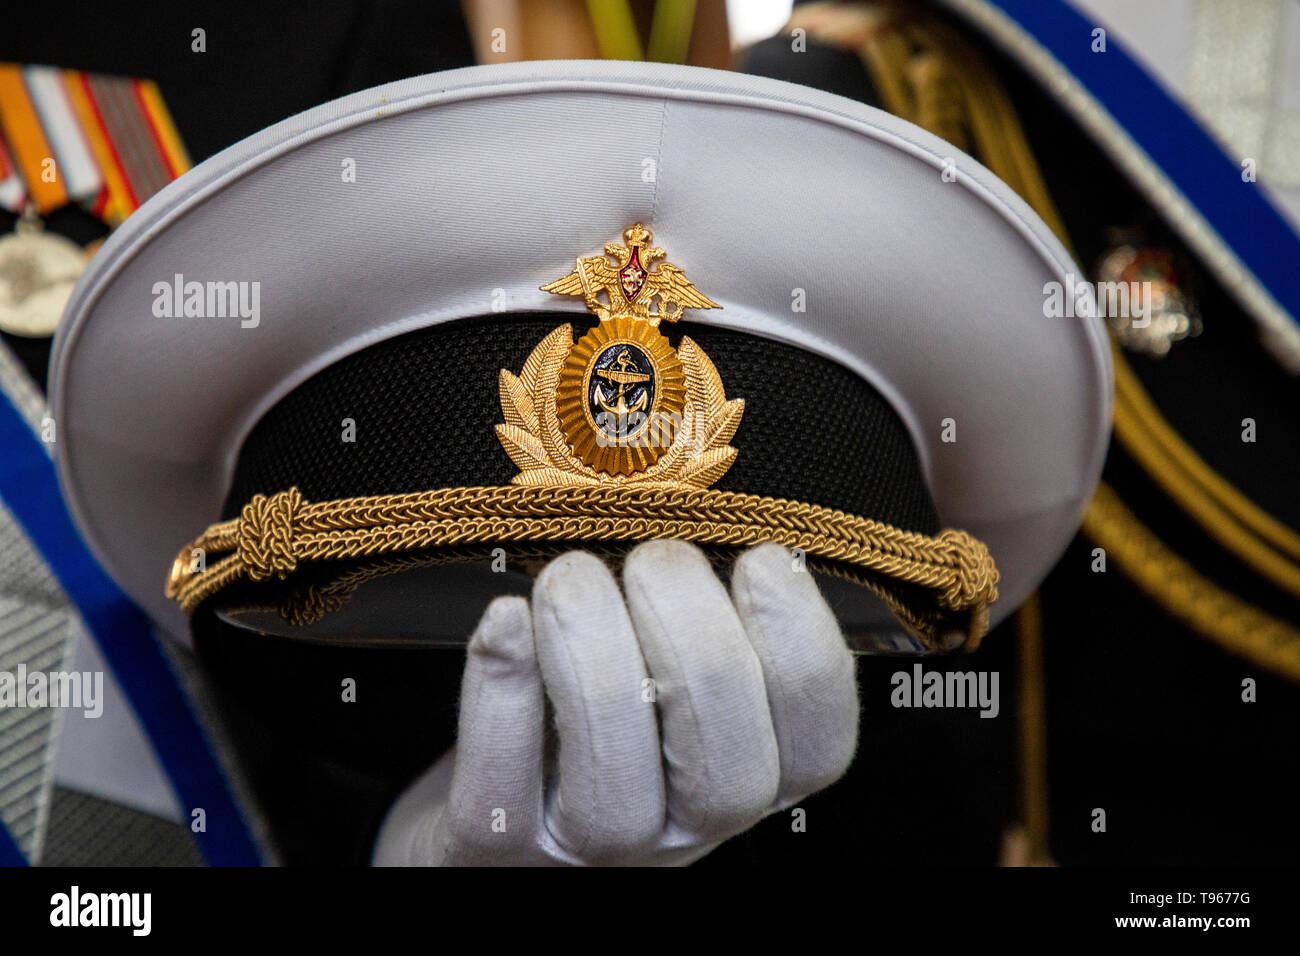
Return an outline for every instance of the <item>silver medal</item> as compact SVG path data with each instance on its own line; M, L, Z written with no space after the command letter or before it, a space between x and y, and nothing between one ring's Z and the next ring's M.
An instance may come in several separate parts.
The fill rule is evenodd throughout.
M0 238L0 330L20 336L43 337L52 335L75 283L86 264L85 252L76 244L64 237L45 232L30 203L23 217L18 221L13 234Z

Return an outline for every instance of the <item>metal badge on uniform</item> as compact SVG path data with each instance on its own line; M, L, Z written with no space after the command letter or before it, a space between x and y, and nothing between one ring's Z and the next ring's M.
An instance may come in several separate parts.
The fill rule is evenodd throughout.
M643 487L707 488L729 468L738 451L727 445L740 423L744 407L743 399L727 400L719 373L702 349L686 336L675 350L658 328L661 322L676 322L686 308L721 308L697 290L681 269L665 261L666 250L651 246L652 234L639 222L623 231L624 244L607 243L603 255L576 258L575 271L540 288L555 294L581 296L601 322L574 343L570 325L559 326L536 347L517 376L502 369L499 384L505 424L496 426L500 442L521 471L514 484L561 485L637 484Z
M29 203L22 218L17 222L14 233L0 238L0 330L16 335L30 337L46 337L53 334L68 298L86 263L86 255L77 244L62 236L45 232L34 205Z

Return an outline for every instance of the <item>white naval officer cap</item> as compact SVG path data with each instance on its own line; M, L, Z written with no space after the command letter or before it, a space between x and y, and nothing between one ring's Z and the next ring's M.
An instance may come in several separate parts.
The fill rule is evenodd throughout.
M186 634L186 614L227 586L277 585L339 557L353 561L475 543L612 544L669 535L724 548L771 538L806 553L835 594L842 622L878 631L897 614L920 650L952 648L952 627L972 641L1030 594L1072 538L1097 480L1110 431L1111 369L1101 321L1046 316L1048 290L1070 287L1080 271L1042 221L1002 181L943 141L887 113L801 86L727 72L647 63L562 61L485 66L423 76L350 95L279 123L200 164L145 204L105 243L71 296L55 345L50 381L61 486L81 533L114 579L171 633ZM642 421L604 423L601 414L638 405L685 426L643 452L628 437Z

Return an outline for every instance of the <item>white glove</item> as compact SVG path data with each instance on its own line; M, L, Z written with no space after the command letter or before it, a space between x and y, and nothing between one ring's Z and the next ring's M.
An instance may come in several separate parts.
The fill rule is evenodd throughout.
M725 839L840 778L853 757L857 742L858 704L853 662L833 615L808 572L796 569L792 554L776 544L760 545L737 558L730 597L697 547L666 539L641 544L626 557L623 578L626 602L605 563L588 553L572 552L552 560L535 582L531 610L523 597L499 597L488 607L470 643L462 688L458 744L394 803L381 830L373 858L376 865L684 864L701 857ZM559 754L549 761L544 693L553 706Z

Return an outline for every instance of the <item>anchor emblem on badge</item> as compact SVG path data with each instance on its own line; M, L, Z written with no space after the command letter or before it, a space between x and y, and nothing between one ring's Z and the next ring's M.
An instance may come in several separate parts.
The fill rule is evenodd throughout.
M513 481L531 484L597 484L631 482L705 488L728 469L737 452L727 444L740 422L744 401L726 399L717 369L694 341L684 336L675 349L659 329L660 322L675 322L687 308L709 309L721 307L699 291L679 267L665 261L665 250L651 245L652 233L638 222L623 231L624 244L606 243L603 255L576 257L573 272L540 288L549 293L580 296L600 322L574 342L571 326L560 326L536 347L518 376L504 369L501 374L502 409L507 421L496 429L503 446L522 471Z
M606 395L600 383L594 382L592 400L605 415L597 416L599 425L605 433L617 438L622 437L639 426L644 418L644 412L653 393L652 373L640 371L641 367L632 359L628 347L613 346L606 351L606 356L617 347L618 354L611 367L600 367L601 358L597 360L597 366L594 370L595 376L615 385L617 389L613 399ZM630 385L637 397L629 403L627 397Z

